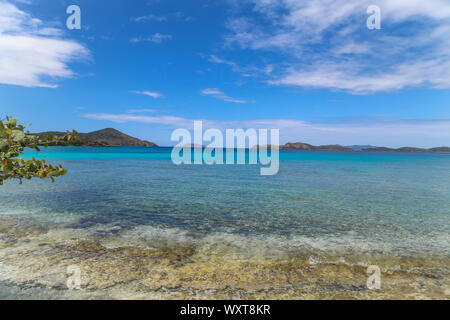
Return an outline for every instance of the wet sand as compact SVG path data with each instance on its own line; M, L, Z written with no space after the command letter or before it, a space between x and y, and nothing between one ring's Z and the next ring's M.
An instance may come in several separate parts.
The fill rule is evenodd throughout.
M192 235L181 230L149 226L142 226L124 230L117 226L98 225L87 228L74 228L72 223L51 223L23 215L0 215L0 299L245 299L448 299L450 295L450 257L443 254L388 254L381 251L319 249L306 246L292 246L280 240L259 238L227 234ZM368 265L377 265L381 270L381 290L371 290L367 289L367 269ZM68 279L67 267L72 265L79 267L81 271L81 290L69 290L66 284Z

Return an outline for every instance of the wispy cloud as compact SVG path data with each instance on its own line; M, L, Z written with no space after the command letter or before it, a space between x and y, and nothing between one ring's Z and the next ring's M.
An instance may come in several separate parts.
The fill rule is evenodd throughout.
M302 1L282 0L243 0L253 6L253 15L240 14L230 19L227 25L230 31L226 39L228 46L235 46L263 53L269 51L282 54L284 58L283 71L273 76L269 83L275 85L283 85L346 91L355 94L367 94L399 90L412 87L429 87L435 89L450 89L450 2L445 0L379 0L374 3L381 7L382 19L382 30L367 30L366 25L366 10L368 6L374 4L373 0L306 0ZM409 32L404 32L406 26Z
M171 17L182 20L186 22L192 21L192 17L185 14L185 13L178 11L179 12L174 12L169 14L165 16L161 15L150 14L131 18L132 21L139 22L145 22L152 21L161 22L165 22L169 20L169 17Z
M158 111L154 109L130 109L126 111L128 112L126 113L153 113Z
M192 121L184 118L172 116L147 116L143 115L123 114L96 113L94 114L83 114L82 117L90 119L97 120L109 121L117 123L126 123L130 122L139 123L156 124L172 126L187 127L191 126Z
M254 101L245 100L237 99L231 97L223 93L223 92L216 88L207 88L203 90L202 89L201 93L206 96L211 96L217 99L219 99L228 102L242 104L254 103Z
M160 92L144 91L139 91L133 90L135 91L130 91L135 94L136 94L149 96L155 98L155 99L163 97L163 94L159 93Z
M236 72L241 72L242 70L238 65L237 63L223 59L220 58L214 55L210 55L209 57L209 61L216 64L223 64L231 66L232 70Z
M76 75L69 67L68 63L75 60L84 60L89 58L89 51L85 46L75 41L61 38L65 31L56 28L44 27L44 22L19 9L14 5L5 1L0 1L0 83L30 87L45 87L54 88L58 86L55 81L62 78L70 78ZM53 80L43 80L44 78Z
M343 118L341 121L316 123L292 119L263 119L232 121L226 121L202 119L195 120L203 120L204 129L211 128L216 128L221 130L241 128L272 129L280 129L280 142L306 142L314 144L341 144L345 145L362 144L382 145L392 147L410 146L427 147L433 147L443 145L447 145L450 140L450 119L399 119L381 120L377 119L358 121ZM118 123L132 123L153 124L167 126L168 129L181 128L192 129L194 119L172 116L150 116L125 114L93 113L81 115L85 118Z
M99 113L87 113L82 115L82 117L95 120L109 121L119 123L141 123L167 125L172 128L182 127L187 128L192 128L194 119L190 119L182 117L172 116L151 116L141 115L121 114ZM306 122L296 120L284 119L253 120L243 121L226 121L199 119L203 121L205 128L217 128L221 129L232 128L251 128L249 127L258 128L294 128L305 125Z
M163 42L164 40L168 40L172 39L172 35L166 34L156 33L148 37L143 38L139 37L135 37L130 40L132 43L147 42L151 42L159 44Z
M175 12L174 11L173 16L174 16L179 19L181 19L185 21L186 22L192 21L194 19L191 16L187 15L183 12L179 11Z
M245 77L256 77L259 75L264 75L266 76L271 74L274 70L274 66L271 64L265 64L262 66L249 65L249 66L242 67L234 61L227 60L219 57L215 55L211 55L208 57L208 61L215 64L221 64L229 66L233 72L239 73Z
M167 21L167 18L164 16L159 16L151 14L143 16L142 16L130 19L137 22L155 21L159 22L163 22Z

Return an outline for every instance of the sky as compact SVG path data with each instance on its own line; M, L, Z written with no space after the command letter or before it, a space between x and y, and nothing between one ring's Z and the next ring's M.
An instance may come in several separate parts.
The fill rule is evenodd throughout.
M450 0L274 0L137 0L133 1L79 0L0 0L0 117L11 116L18 117L22 123L31 124L30 131L69 130L84 132L113 127L130 135L155 142L160 145L175 145L169 138L176 128L191 128L194 120L203 120L205 128L279 128L281 143L302 141L313 144L322 144L436 147L450 144ZM70 5L78 5L81 11L81 29L68 29L66 22L70 15L66 11ZM368 29L366 20L372 15L366 11L370 5L379 6L381 14L381 29Z

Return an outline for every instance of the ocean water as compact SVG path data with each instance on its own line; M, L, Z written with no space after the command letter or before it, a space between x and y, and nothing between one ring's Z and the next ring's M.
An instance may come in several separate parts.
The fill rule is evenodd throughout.
M0 298L126 298L300 298L448 298L450 293L449 278L450 250L450 154L302 151L280 151L280 172L274 176L260 176L259 165L174 165L170 159L171 148L48 148L38 154L30 151L24 156L45 158L53 164L61 164L70 172L54 184L41 180L7 182L0 190ZM367 290L368 265L380 266L382 277L382 290ZM82 290L69 290L66 286L68 265L80 266Z

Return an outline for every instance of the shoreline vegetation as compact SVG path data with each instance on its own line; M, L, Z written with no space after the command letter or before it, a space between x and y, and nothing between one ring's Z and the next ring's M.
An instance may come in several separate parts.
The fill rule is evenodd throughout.
M88 147L112 147L129 146L152 147L160 147L156 143L132 137L112 128L107 128L100 130L87 133L80 133L70 141L59 142L56 144L50 144L50 146L65 146ZM450 147L445 146L425 149L427 148L408 147L394 148L382 147L367 145L355 145L351 146L333 145L324 145L316 146L301 142L288 143L279 146L279 150L296 150L319 151L355 151L378 152L406 152L429 153L450 153ZM31 135L35 135L41 138L46 138L50 136L59 137L66 135L66 132L51 131L38 133L28 133ZM252 148L271 148L275 146L266 145L264 146L256 146ZM192 149L196 145L190 145ZM202 148L206 148L204 145Z

